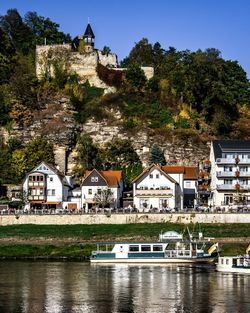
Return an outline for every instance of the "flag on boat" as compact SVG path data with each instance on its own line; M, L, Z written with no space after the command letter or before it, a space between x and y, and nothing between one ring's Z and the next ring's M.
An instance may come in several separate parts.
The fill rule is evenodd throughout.
M208 250L208 253L211 254L218 248L218 243L213 244Z
M248 253L250 250L250 243L246 249L246 253Z

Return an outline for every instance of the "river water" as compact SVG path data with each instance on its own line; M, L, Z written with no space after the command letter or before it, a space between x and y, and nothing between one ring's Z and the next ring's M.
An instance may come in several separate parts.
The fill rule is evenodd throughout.
M250 275L217 273L213 266L170 265L166 266L144 266L120 265L108 266L92 265L82 262L16 262L0 262L0 313L27 313L38 313L42 312L51 313L68 313L72 312L101 313L116 313L120 312L135 313L177 313L182 312L189 313L204 313L208 312L221 313L250 313Z

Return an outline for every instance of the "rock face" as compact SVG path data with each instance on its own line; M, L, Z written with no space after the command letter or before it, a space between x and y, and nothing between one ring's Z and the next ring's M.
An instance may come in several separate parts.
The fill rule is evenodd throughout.
M185 165L196 165L203 160L209 158L209 145L200 143L195 145L192 141L181 142L178 138L174 137L167 140L162 136L151 134L148 129L143 129L133 135L123 130L123 129L120 125L110 126L104 121L98 122L91 120L81 126L82 133L86 133L91 136L95 144L103 146L114 138L129 139L140 158L144 166L148 166L148 160L151 147L154 143L158 144L163 151L167 162L170 165L180 164Z
M35 137L40 136L45 138L54 145L54 150L56 163L61 171L65 173L71 174L76 163L76 138L79 133L89 134L96 145L102 147L108 142L115 138L125 139L129 139L140 158L144 166L148 166L149 153L151 148L154 143L158 144L164 152L165 157L169 165L179 164L180 165L196 165L203 160L209 158L209 145L200 143L193 143L191 140L187 141L181 141L177 138L168 136L168 140L165 135L157 135L151 132L148 128L142 129L134 133L129 132L124 130L122 126L122 119L120 113L112 111L110 112L113 116L112 126L110 122L105 120L98 122L91 120L82 125L78 124L73 117L74 111L68 98L64 97L62 98L54 99L48 102L44 109L34 113L34 121L30 126L22 127L15 124L10 132L1 130L2 136L6 143L10 137L14 137L22 142L27 143Z

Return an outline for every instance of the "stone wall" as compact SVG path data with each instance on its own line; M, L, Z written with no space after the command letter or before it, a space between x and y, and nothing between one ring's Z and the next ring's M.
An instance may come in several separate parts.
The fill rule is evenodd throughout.
M250 214L245 213L235 214L227 213L229 214L217 213L218 214L211 213L203 214L187 213L175 213L173 214L111 214L111 216L102 214L70 215L23 215L19 216L11 215L0 215L0 226L11 225L31 224L44 225L66 225L83 224L87 225L94 224L126 224L149 223L179 223L183 224L196 223L220 224L235 223L250 223Z
M68 60L69 70L73 73L77 73L79 76L82 82L84 82L88 80L90 84L99 88L103 88L105 91L105 93L115 92L116 89L107 85L101 80L100 80L96 71L97 64L99 63L104 66L109 67L115 70L119 70L123 71L127 69L123 68L119 68L118 65L117 55L113 53L104 54L99 50L94 50L87 53L81 54L79 52L75 52L71 51L71 47L68 43L63 45L50 45L36 46L36 74L39 79L42 77L47 66L49 68L49 72L53 75L53 68L50 66L48 66L48 59L53 59L53 53L57 53L60 52L68 55ZM154 73L154 67L142 67L142 68L148 80L153 77Z

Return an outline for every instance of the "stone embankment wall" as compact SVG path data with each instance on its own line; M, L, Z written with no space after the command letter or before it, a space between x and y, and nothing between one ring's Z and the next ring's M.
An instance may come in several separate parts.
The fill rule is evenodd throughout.
M205 214L185 213L179 214L114 214L108 215L102 214L70 215L23 215L19 216L11 215L4 215L0 216L0 226L26 224L49 225L68 225L81 224L85 225L96 224L125 224L148 223L178 223L182 224L197 223L211 223L215 224L240 223L250 223L250 214L225 214L221 213L215 214L211 213Z

